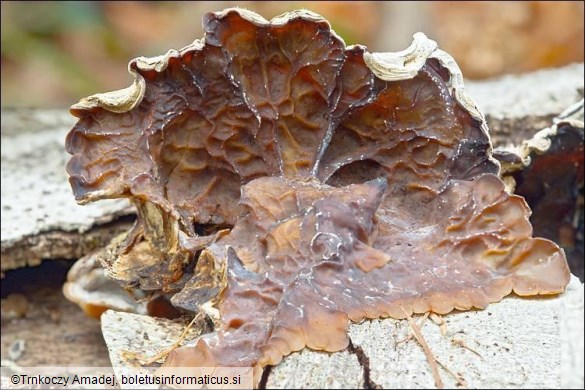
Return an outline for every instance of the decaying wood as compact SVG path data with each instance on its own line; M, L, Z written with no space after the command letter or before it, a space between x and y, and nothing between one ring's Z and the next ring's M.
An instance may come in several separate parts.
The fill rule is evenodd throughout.
M583 371L575 368L579 358L575 345L583 345L583 322L576 319L583 313L583 285L574 276L565 294L554 298L529 300L512 296L482 311L456 312L443 316L449 327L446 335L442 335L440 326L427 325L420 330L440 367L445 388L454 388L464 380L469 388L556 388L583 383ZM349 332L352 347L337 353L314 352L308 349L288 355L278 366L269 369L265 383L267 388L386 388L435 388L435 380L425 354L415 339L397 345L391 340L404 339L411 331L408 320L385 319L369 321L350 325ZM157 321L141 315L109 311L102 318L102 327L113 364L122 367L132 364L123 358L123 351L143 354L160 345L170 345L180 336L185 324L176 324L165 320ZM453 340L462 340L473 347L474 351L464 347ZM145 340L142 333L148 334L151 341Z
M199 335L205 329L198 326L190 327L184 322L172 321L134 314L113 311L109 310L102 315L102 331L110 352L110 359L114 367L139 366L143 364L162 348L166 350L177 346L177 339L179 345ZM186 341L184 335L188 336Z
M202 320L202 312L199 312L184 329L176 341L168 348L147 359L147 361L143 364L148 365L154 363L160 360L165 358L170 352L178 347L183 343L187 336L192 326L198 321Z
M466 88L468 93L476 102L481 111L485 114L493 144L497 147L512 144L518 145L530 138L537 132L551 125L552 119L556 117L568 107L584 97L584 65L580 63L557 69L548 69L517 76L507 76L483 82L466 82Z
M66 262L56 261L46 265L39 271L32 268L8 272L6 278L2 282L2 294L18 292L20 299L15 301L18 317L12 318L9 307L12 294L2 299L1 350L2 366L15 365L22 367L49 366L63 366L102 367L110 365L107 350L103 339L99 321L86 315L74 304L63 297L59 279L63 277L67 267ZM11 353L12 346L18 345L19 341L24 342L24 349L18 354Z

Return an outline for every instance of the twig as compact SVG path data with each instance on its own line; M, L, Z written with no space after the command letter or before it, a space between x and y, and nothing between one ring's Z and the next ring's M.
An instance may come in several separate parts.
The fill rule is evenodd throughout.
M442 336L445 336L447 332L447 328L446 323L443 317L435 313L430 313L430 318L433 322L439 326L440 330Z
M187 335L188 332L193 325L197 320L201 319L202 313L203 312L199 312L185 328L180 336L175 343L168 348L162 351L153 357L147 360L143 365L148 365L153 363L167 355L179 346L183 341Z
M458 385L465 387L467 387L467 383L464 378L460 375L455 373L452 371L445 365L435 358L436 363L438 364L446 371L456 380Z
M422 347L429 363L430 364L433 377L434 378L436 387L441 389L445 387L444 386L439 373L436 360L430 348L424 339L418 325L406 311L402 306L400 306L408 321L414 335L416 339Z
M415 336L411 333L410 333L403 339L398 341L397 340L395 344L397 345L402 343L410 341ZM419 327L422 331L422 328L426 319L429 317L429 312L426 312L421 319L418 324Z
M463 348L467 349L478 356L483 360L483 356L477 351L467 345L464 340L456 339L452 339L451 342L455 345L461 346Z

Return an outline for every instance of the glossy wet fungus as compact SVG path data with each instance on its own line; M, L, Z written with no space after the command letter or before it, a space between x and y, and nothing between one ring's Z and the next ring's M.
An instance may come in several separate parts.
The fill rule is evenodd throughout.
M174 305L193 311L205 304L220 310L215 332L200 337L193 346L177 349L167 358L166 365L211 366L254 366L257 378L260 369L303 347L335 352L348 346L347 322L380 317L404 318L408 314L483 308L513 292L522 295L562 293L570 277L563 251L551 241L532 237L528 207L522 197L508 194L497 174L500 166L491 156L491 145L483 117L464 92L461 73L452 58L419 32L409 48L399 53L369 53L364 46L346 46L321 16L301 10L268 21L250 11L230 9L204 16L205 37L184 48L159 57L134 59L128 66L136 81L128 89L84 98L70 109L80 119L67 137L67 149L73 156L67 167L75 195L80 204L107 198L129 197L138 209L138 221L126 236L113 242L100 258L108 275L126 286L171 293Z
M533 212L529 220L534 226L534 234L553 240L560 244L565 251L572 273L578 276L583 280L584 236L584 137L583 122L560 122L554 126L554 134L544 135L544 139L549 139L550 146L544 151L532 149L527 150L528 164L522 169L512 173L516 183L515 193L523 196L531 207Z

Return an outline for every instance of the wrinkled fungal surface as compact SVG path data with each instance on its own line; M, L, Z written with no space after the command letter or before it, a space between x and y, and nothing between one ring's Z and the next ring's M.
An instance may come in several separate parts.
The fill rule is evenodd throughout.
M67 138L67 149L73 156L67 167L76 198L80 203L128 196L138 208L138 221L129 233L106 248L100 258L108 275L126 286L172 294L172 304L185 310L218 310L215 331L170 354L166 365L211 366L254 366L257 379L263 366L279 363L283 356L306 347L333 352L348 347L347 322L380 317L403 318L411 314L483 308L513 292L522 295L555 294L562 292L570 277L563 251L550 240L533 238L526 201L504 191L483 117L463 91L462 77L453 59L422 34L416 34L412 46L399 53L369 53L364 46L346 47L322 17L306 11L291 12L269 22L246 10L230 9L204 17L205 37L184 48L159 57L134 59L128 66L136 81L129 89L84 98L70 110L80 119Z

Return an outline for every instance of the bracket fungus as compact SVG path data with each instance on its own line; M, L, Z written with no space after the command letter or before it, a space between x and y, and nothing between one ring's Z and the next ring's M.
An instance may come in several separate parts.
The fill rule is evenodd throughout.
M126 287L172 294L171 302L182 310L215 312L215 331L171 353L164 364L191 366L253 366L257 379L262 367L278 363L283 356L306 347L333 352L348 347L347 322L380 317L404 318L412 313L437 312L483 308L513 292L520 295L557 294L564 290L570 276L563 251L549 239L533 238L525 199L505 192L483 116L464 92L461 73L452 58L419 32L410 47L400 53L369 53L364 46L346 46L322 17L307 11L295 11L268 21L248 10L230 9L204 16L205 37L182 49L154 58L139 57L128 64L135 83L128 89L84 98L70 109L80 119L67 138L67 151L73 155L67 167L74 193L81 204L106 198L129 197L138 209L138 220L126 237L113 243L99 256L107 275Z

